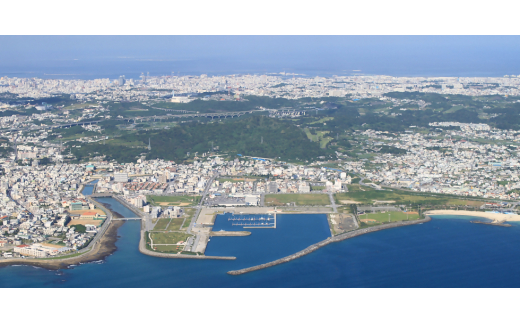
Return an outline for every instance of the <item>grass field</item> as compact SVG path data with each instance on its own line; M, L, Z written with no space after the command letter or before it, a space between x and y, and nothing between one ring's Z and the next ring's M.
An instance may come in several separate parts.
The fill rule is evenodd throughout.
M182 241L185 242L191 235L181 232L153 232L151 233L151 237L153 240L154 244L176 244Z
M184 223L184 224L181 229L182 230L188 228L192 220L193 216L194 215L192 215L188 217Z
M395 201L388 204L421 204L444 205L474 206L479 206L483 204L483 201L473 201L455 198L446 195L429 193L413 192L389 189L383 190L376 190L370 187L355 185L349 185L349 192L345 193L339 193L334 195L337 204L343 204L340 202L346 200L358 202L364 204L372 204L377 201Z
M325 148L326 146L333 138L325 136L330 132L328 131L318 131L317 130L316 135L311 134L309 129L307 127L305 130L305 134L306 134L308 138L314 142L319 142L321 148Z
M192 208L187 208L185 209L184 210L184 214L190 217L195 215L196 209Z
M169 221L170 223L170 219L158 219L158 220L154 228L154 230L159 231L167 230L165 229L167 228Z
M180 226L181 226L184 220L184 218L173 218L170 223L168 227L165 229L168 231L176 231L180 230Z
M449 199L447 204L451 205L468 206L472 206L479 207L484 204L486 203L482 201L472 201L457 199Z
M311 122L307 123L309 124L312 124L323 123L334 119L334 117L324 117L324 118Z
M295 202L297 206L298 205L329 205L330 201L328 195L324 194L266 194L265 197L265 202L266 206L285 206L289 203Z
M403 212L395 211L391 211L383 213L369 213L358 216L362 223L367 219L371 220L375 220L375 222L368 222L371 224L380 224L386 222L394 222L406 220L415 220L419 219L419 214L407 214Z
M165 245L163 246L154 246L154 251L163 252L174 253L181 252L184 248L184 246L170 245Z
M201 196L161 196L147 195L147 201L153 205L172 206L191 206L196 205L200 202Z
M351 184L346 186L348 186L348 188L349 192L366 191L371 191L375 190L375 188L364 186L362 186L358 184Z
M445 204L450 199L447 197L435 196L431 196L431 194L425 195L427 194L422 195L396 190L376 190L361 186L359 191L351 191L344 193L335 194L336 203L341 204L340 200L350 200L366 204L372 204L376 201L396 201L392 204Z

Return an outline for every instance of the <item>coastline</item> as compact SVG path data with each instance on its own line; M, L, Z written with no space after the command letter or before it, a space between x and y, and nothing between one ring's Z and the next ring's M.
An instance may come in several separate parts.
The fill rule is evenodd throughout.
M139 247L139 251L143 254L149 256L163 258L167 258L190 259L199 259L203 260L205 259L228 260L236 260L236 257L232 256L214 256L196 255L176 254L160 253L151 251L146 248L145 243L144 230L141 230L140 237Z
M333 237L330 237L325 240L319 242L308 247L303 250L296 253L271 262L238 270L228 271L227 273L231 275L239 275L285 263L301 257L313 252L331 243L337 242L369 233L392 228L429 222L432 219L425 213L425 218L411 221L405 221L390 223L364 229L360 229L341 234Z
M502 220L516 222L520 222L520 215L509 214L495 213L476 211L454 210L433 210L423 213L426 215L434 215L432 216L439 215L460 215L476 217L486 218L491 220L502 221Z
M98 241L94 245L90 247L91 249L80 255L68 258L57 259L47 258L12 258L0 260L0 268L13 265L23 265L39 267L51 270L56 270L69 268L72 265L78 265L84 263L103 260L108 256L112 254L117 250L117 246L115 244L118 238L117 234L118 228L124 224L124 221L111 221L108 225L105 231ZM116 212L110 211L114 218L122 218L123 216ZM106 204L101 203L105 208L109 209Z
M98 242L88 251L75 257L60 259L54 259L44 258L40 259L36 258L13 258L0 260L0 267L4 267L14 265L25 265L39 267L46 269L55 270L64 269L68 268L72 265L78 265L84 263L103 260L108 256L114 253L117 249L115 244L118 238L117 233L118 228L125 223L122 221L116 221L109 224L105 232ZM117 214L116 218L123 217L120 215L114 212L114 216Z

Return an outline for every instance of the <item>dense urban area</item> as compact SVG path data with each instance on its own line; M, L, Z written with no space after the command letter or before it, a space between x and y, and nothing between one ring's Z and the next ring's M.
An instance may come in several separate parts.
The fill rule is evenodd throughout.
M157 252L190 255L203 255L217 213L228 208L280 208L297 212L316 210L327 213L332 235L389 222L419 218L423 209L458 208L515 214L520 191L519 143L520 139L520 76L508 75L498 78L356 76L310 77L281 73L268 75L190 76L151 76L143 74L137 79L62 80L0 77L0 254L2 258L24 257L47 258L73 257L92 245L115 219L95 198L105 196L115 197L142 219L148 250ZM94 188L92 196L81 194L86 186Z

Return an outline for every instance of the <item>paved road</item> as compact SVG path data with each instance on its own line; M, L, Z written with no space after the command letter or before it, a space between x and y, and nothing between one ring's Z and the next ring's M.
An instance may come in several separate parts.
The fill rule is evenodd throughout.
M337 206L336 206L334 198L332 192L329 192L328 194L334 213L335 213L339 212L337 210Z
M207 184L202 196L199 204L196 208L195 216L193 217L189 227L188 226L187 233L191 235L191 229L198 219L200 212L206 196L212 183L214 179L219 175L215 174L210 179Z
M261 207L264 207L265 205L265 193L261 193L260 197L260 201L259 203Z
M195 240L190 249L191 252L192 250L192 253L195 249L196 251L196 248L199 242L201 236L200 234L196 236Z

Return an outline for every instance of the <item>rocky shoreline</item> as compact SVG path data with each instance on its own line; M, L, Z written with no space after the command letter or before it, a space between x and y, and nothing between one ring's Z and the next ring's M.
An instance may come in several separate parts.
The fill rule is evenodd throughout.
M426 215L424 219L409 221L405 221L390 223L364 229L360 229L328 238L324 240L312 245L301 251L277 260L264 264L237 270L226 272L231 275L239 275L273 266L291 261L292 260L299 258L315 251L324 246L334 242L337 242L369 233L392 228L423 223L430 221L430 217Z

